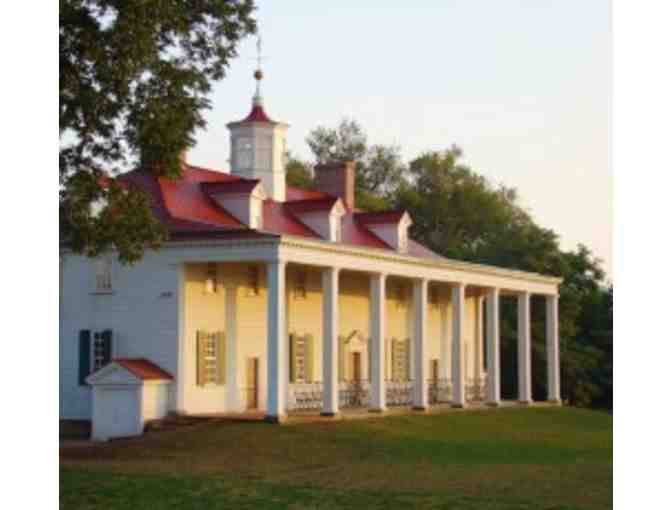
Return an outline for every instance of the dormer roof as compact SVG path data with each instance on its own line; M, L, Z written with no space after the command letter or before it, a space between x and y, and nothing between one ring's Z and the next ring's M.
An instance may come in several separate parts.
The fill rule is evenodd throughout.
M246 193L255 189L256 179L246 179L220 171L185 164L182 179L176 180L154 176L146 172L138 170L122 174L117 178L122 182L144 190L153 197L153 213L168 230L172 240L222 239L287 235L316 239L322 238L318 233L301 221L300 211L331 211L340 199L326 193L287 186L287 202L279 202L267 197L263 202L263 231L258 231L250 228L235 217L215 201L212 196L221 193ZM394 251L393 247L372 232L367 226L372 221L399 217L399 210L388 213L367 213L345 210L342 219L342 235L341 244ZM409 239L409 255L436 259L441 257Z
M360 222L366 224L395 224L399 223L403 220L410 225L412 221L409 214L404 210L391 210L393 211L371 212L359 212L355 213L355 219Z
M340 206L339 210L345 211L342 202L338 197L329 196L325 198L309 199L285 202L286 207L291 211L297 213L305 213L319 211L324 211L331 212L336 207Z

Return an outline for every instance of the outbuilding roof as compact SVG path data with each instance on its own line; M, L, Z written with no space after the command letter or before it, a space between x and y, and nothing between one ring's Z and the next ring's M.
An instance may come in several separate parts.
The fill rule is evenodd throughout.
M117 358L112 360L112 363L116 363L124 368L140 379L145 380L172 380L173 376L152 362L144 358Z

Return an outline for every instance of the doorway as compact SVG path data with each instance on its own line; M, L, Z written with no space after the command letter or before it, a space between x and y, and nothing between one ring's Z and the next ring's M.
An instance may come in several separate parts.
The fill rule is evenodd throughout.
M247 363L247 410L253 410L258 408L259 367L259 358L253 357L255 358L248 358Z
M360 352L351 352L352 358L352 380L355 382L360 383L362 379L361 355Z

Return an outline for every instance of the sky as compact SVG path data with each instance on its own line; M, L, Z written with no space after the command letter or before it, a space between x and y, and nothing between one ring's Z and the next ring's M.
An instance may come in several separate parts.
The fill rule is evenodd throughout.
M257 0L257 17L263 44L263 94L267 113L274 119L289 123L288 146L293 154L309 159L306 135L317 126L335 127L343 117L355 118L367 132L369 143L398 144L406 161L427 150L442 150L456 143L464 150L464 162L493 182L517 188L523 204L539 224L558 232L564 249L572 249L581 242L603 261L609 277L613 279L612 238L612 167L610 156L612 79L611 8L609 0L519 0L310 1ZM226 79L214 85L207 129L198 133L197 146L189 152L190 163L228 169L229 145L226 123L246 117L254 90L256 39L249 38L239 46L239 57L231 64Z

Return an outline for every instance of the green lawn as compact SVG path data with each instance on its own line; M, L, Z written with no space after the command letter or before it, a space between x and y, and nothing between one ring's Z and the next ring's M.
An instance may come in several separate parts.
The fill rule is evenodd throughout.
M612 416L603 412L551 407L450 413L425 416L398 416L379 419L277 426L260 423L237 423L217 422L147 435L143 438L61 451L61 508L119 509L226 508L240 509L371 508L530 509L604 509L612 507Z

